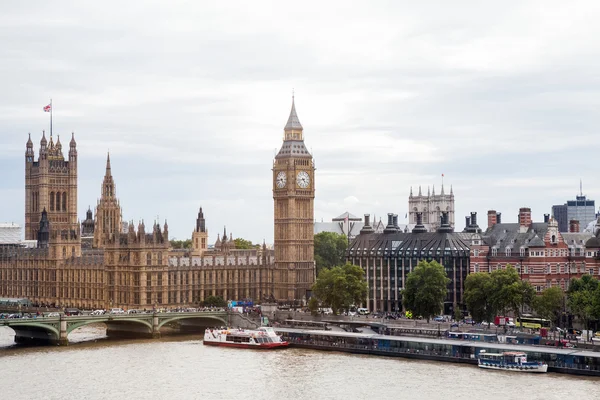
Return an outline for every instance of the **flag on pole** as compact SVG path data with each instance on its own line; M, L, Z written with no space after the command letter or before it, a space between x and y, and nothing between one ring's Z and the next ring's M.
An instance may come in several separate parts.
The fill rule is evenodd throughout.
M444 176L443 172L441 176L444 177Z
M47 104L49 105L43 107L43 111L46 112L51 112L52 107L51 104Z

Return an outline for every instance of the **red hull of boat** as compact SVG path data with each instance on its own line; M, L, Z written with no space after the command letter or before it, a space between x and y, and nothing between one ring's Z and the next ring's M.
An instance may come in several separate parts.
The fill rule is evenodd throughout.
M257 345L253 345L245 343L235 343L219 342L203 341L204 345L220 346L227 347L239 348L256 349L269 349L287 347L289 343L288 342L272 343L264 343Z

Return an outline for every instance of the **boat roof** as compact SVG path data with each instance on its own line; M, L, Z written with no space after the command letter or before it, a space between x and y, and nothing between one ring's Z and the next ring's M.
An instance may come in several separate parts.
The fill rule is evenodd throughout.
M465 347L474 347L499 351L506 352L555 354L569 356L578 356L594 358L600 358L600 353L585 349L571 348L560 348L544 346L523 345L491 342L486 342L440 338L415 337L407 336L395 336L381 335L369 333L362 333L313 330L290 328L280 328L276 327L274 331L285 333L302 333L314 336L325 336L355 338L396 341L411 342L417 342L429 344L438 344Z

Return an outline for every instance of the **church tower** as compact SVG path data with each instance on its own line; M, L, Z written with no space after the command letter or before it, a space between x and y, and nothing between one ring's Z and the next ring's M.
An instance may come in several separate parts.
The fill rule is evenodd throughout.
M306 300L306 292L311 289L315 279L314 248L314 228L315 166L311 155L304 144L303 129L296 112L293 98L291 110L284 132L283 144L274 161L273 168L274 230L275 268L273 280L274 288L274 297L279 300Z
M94 233L93 248L104 248L109 241L114 237L118 238L121 231L121 222L122 216L120 204L116 196L116 189L111 170L110 155L107 154L106 170L102 185L101 197L97 205L95 214Z

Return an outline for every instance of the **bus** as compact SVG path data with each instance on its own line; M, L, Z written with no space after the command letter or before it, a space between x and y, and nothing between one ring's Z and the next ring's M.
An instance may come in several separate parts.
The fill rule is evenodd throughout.
M528 316L517 317L516 327L521 327L533 329L548 328L550 327L550 322L549 320L536 317Z

